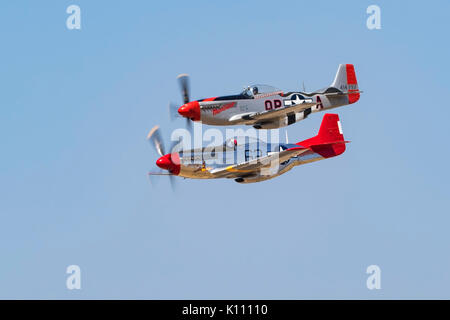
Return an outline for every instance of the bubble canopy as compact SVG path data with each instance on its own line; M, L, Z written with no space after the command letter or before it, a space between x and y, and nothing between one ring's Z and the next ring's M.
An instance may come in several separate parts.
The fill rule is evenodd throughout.
M223 143L223 147L224 146L231 148L237 147L240 144L251 143L255 143L264 142L264 141L255 136L249 135L240 135L235 137L229 138Z
M243 95L251 98L259 94L264 94L276 92L280 92L281 90L275 87L268 85L260 84L257 84L246 87L241 93Z

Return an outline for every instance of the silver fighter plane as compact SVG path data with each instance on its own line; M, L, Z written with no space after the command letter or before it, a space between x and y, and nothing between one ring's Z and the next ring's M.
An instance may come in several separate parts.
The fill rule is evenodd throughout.
M268 143L261 140L246 141L242 144L237 143L239 139L229 139L220 145L203 148L175 151L165 154L161 137L157 126L150 131L148 139L154 146L160 156L156 161L156 165L163 170L159 172L150 172L149 175L167 175L171 177L177 176L186 178L201 179L213 179L222 178L233 179L239 183L252 183L267 180L278 176L290 170L296 166L336 156L342 154L346 148L341 125L337 114L325 114L318 133L316 136L294 144L284 143Z
M238 125L250 125L257 129L272 129L287 126L305 119L312 113L330 109L354 103L359 100L361 91L359 89L353 64L340 64L333 83L329 87L309 93L299 91L291 92L286 92L267 85L254 85L246 87L241 93L235 95L221 96L189 101L189 77L185 74L178 76L184 104L180 107L175 104L170 104L170 113L172 118L178 115L185 117L190 125L190 121L200 121L204 124L221 126Z

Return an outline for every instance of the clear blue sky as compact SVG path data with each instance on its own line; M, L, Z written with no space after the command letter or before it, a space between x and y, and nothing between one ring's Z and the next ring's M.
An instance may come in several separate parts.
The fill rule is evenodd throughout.
M211 298L369 298L450 298L450 233L448 149L450 113L448 19L449 1L410 2L390 1L238 1L173 1L48 1L3 1L0 5L0 87L0 132L1 146L0 169L0 298ZM285 89L300 89L303 80L308 91L330 85L339 63L354 63L362 95L359 103L335 110L341 117L345 138L352 141L342 156L296 168L281 177L259 184L239 185L230 180L202 181L180 179L176 192L172 192L168 181L163 178L153 188L145 174L154 167L156 155L144 139L149 129L160 123L167 138L172 129L185 124L181 121L170 123L167 112L168 100L181 101L175 77L180 73L190 73L193 98L235 93L248 83L266 83ZM299 141L315 134L323 114L317 114L288 128L290 140ZM66 266L73 264L81 266L82 290L66 290ZM366 268L373 263L382 268L381 291L366 289ZM380 5L382 30L366 29L366 7L371 4ZM81 30L66 29L66 9L71 3L81 6Z

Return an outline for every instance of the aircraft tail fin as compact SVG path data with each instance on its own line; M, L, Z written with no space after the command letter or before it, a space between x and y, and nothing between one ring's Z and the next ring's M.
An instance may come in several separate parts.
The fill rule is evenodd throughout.
M360 94L356 77L355 70L353 64L340 64L334 80L331 86L340 90L347 93L348 97L349 103L350 104L357 102L360 98Z
M297 144L302 146L311 148L315 152L321 155L326 158L336 156L342 154L346 148L345 144L349 141L345 141L344 138L341 124L339 118L338 114L330 114L328 113L324 115L318 134L316 136L298 143Z

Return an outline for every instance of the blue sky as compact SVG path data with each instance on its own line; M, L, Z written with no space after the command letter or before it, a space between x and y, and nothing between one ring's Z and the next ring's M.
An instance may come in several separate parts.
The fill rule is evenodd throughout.
M1 153L0 164L0 298L50 298L251 299L353 298L360 299L401 298L450 298L450 246L448 193L449 87L448 1L436 1L418 4L387 1L306 2L241 1L233 3L214 1L177 1L155 3L147 1L78 1L11 1L0 4L1 65L0 124ZM354 63L362 96L358 103L335 110L341 118L345 138L352 141L343 156L299 167L282 176L259 184L240 185L228 180L206 181L180 180L174 193L164 177L153 187L145 177L158 157L144 139L149 129L159 123L166 137L184 122L169 122L167 111L168 101L181 101L175 77L180 73L190 73L193 98L235 93L249 83L267 83L287 90L300 89L304 80L307 91L330 85L339 63ZM323 114L317 114L288 128L290 141L300 141L316 134ZM81 266L82 290L66 289L66 267L73 264ZM366 289L366 268L373 263L381 267L381 290ZM67 7L73 3L81 7L81 30L66 29ZM366 8L372 4L380 5L382 30L368 30Z

